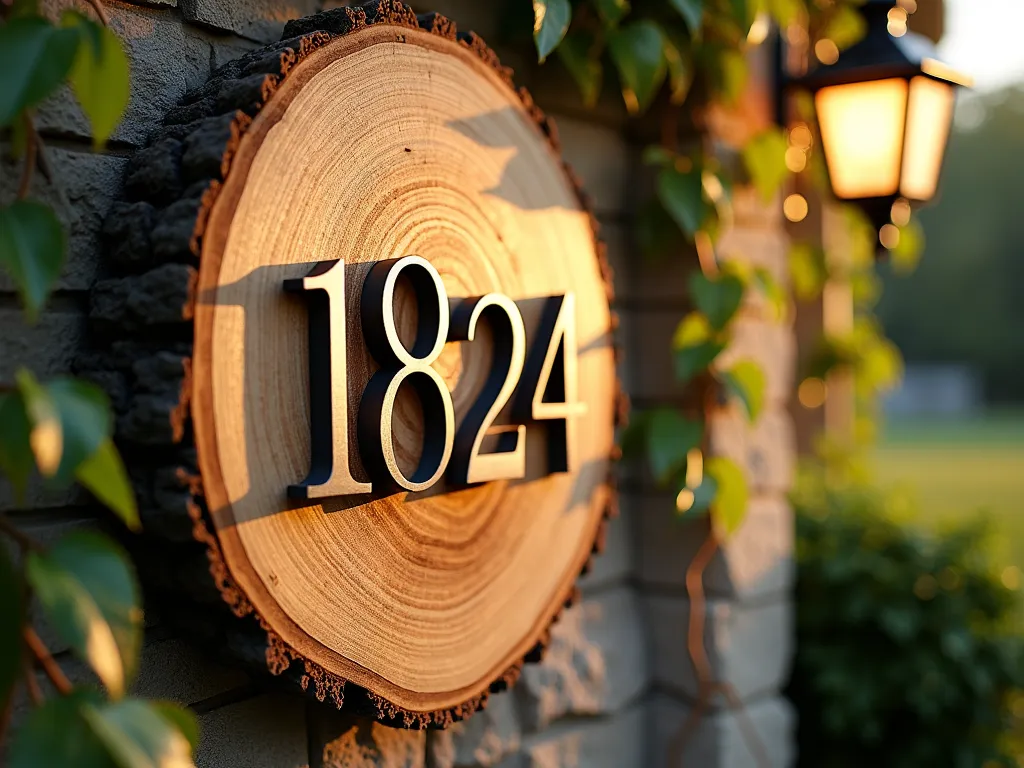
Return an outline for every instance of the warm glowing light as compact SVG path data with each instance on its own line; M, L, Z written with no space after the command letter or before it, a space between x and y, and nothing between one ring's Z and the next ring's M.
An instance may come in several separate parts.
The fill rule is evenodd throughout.
M909 98L905 156L902 173L901 192L905 197L918 200L929 200L936 194L944 151L952 119L955 97L953 85L918 75L911 81Z
M701 449L695 448L688 451L686 461L686 471L685 482L688 487L693 488L700 486L703 481L703 455Z
M838 46L834 41L828 38L823 38L816 43L814 49L815 55L822 64L829 65L835 64L838 61L840 53Z
M813 139L812 134L807 125L801 123L796 125L790 130L789 137L789 142L791 146L796 147L802 150L809 150L812 144Z
M683 488L678 494L676 498L676 507L679 512L685 512L692 508L695 498L693 491L688 488Z
M789 25L786 31L787 42L792 46L796 48L802 48L808 44L808 35L807 31L803 25L798 23L794 23Z
M908 29L907 23L908 19L907 11L901 7L894 7L889 11L887 27L890 34L895 37L901 37L907 33Z
M785 156L785 162L788 169L794 173L800 173L806 168L807 162L806 152L798 147L792 146L787 149Z
M804 220L808 214L809 208L806 198L799 194L792 194L785 199L783 206L783 210L784 214L789 221L796 223Z
M884 80L842 85L824 88L817 93L815 101L833 190L839 199L853 199L888 196L896 193L899 183L908 90L908 82L898 77Z
M879 230L879 240L883 247L889 250L893 250L899 246L900 238L901 237L899 228L895 225L891 223L887 223Z
M917 0L898 0L898 5L908 14L914 14L918 9L918 5Z
M771 29L771 21L769 15L764 12L759 12L755 18L751 26L747 36L747 41L750 45L755 46L759 45L765 41Z
M899 227L904 227L908 225L911 218L912 210L909 202L904 198L899 198L893 204L891 210L891 219L894 224Z
M1002 571L1001 577L1001 581L1005 588L1009 590L1016 590L1020 588L1021 582L1021 570L1016 566L1009 566Z
M798 398L801 405L808 409L815 409L821 407L825 402L827 398L827 385L821 378L812 377L804 380L800 385L798 389Z

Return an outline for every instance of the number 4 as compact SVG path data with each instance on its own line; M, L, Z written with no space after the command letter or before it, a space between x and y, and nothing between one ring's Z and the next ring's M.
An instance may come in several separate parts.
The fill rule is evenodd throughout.
M548 472L569 472L576 468L577 427L576 418L586 412L585 404L578 402L578 370L575 301L573 292L546 298L538 331L537 341L533 344L526 362L523 383L513 407L514 418L523 421L546 422L548 463Z

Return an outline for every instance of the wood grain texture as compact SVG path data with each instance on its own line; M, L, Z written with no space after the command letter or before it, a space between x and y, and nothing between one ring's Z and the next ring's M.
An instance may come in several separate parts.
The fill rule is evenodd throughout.
M616 419L622 411L611 339L610 275L584 199L558 156L555 129L474 34L456 37L454 24L436 15L417 18L400 2L378 2L294 22L284 32L297 36L231 63L169 116L167 131L134 161L126 183L130 202L115 209L119 277L96 288L92 322L102 336L129 325L133 336L175 340L141 343L178 374L173 392L153 402L125 340L79 366L120 394L127 414L144 404L170 424L140 460L144 513L175 541L187 526L204 549L215 590L252 632L265 634L264 662L273 673L288 673L322 698L370 706L379 719L409 726L444 725L471 712L516 677L523 659L534 659L603 534L605 516L616 508L609 473ZM374 262L414 253L437 267L452 298L500 291L521 302L528 335L539 321L540 296L576 293L581 399L589 411L580 424L578 471L545 477L543 432L528 429L527 479L453 491L438 486L420 494L347 498L323 505L297 506L285 500L284 488L302 479L310 464L306 308L281 288L284 279L304 276L311 262L339 258L347 264L350 433L354 436L359 394L375 366L361 339L358 306L362 278ZM481 387L490 363L486 325L477 341L448 344L435 367L452 389L457 417L463 414ZM394 422L400 461L415 463L423 431L416 398L401 396ZM414 302L405 300L397 314L400 329L414 326ZM121 441L146 443L146 430L121 428ZM194 350L184 359L182 328L191 328Z

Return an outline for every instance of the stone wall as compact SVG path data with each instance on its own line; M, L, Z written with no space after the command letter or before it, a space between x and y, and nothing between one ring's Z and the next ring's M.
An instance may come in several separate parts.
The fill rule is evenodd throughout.
M147 615L147 636L137 694L178 700L196 710L203 730L198 765L241 768L360 767L475 768L627 768L665 765L666 748L695 700L695 678L684 645L689 607L682 579L687 563L706 534L705 523L674 520L672 499L659 492L642 471L623 472L621 517L612 524L607 551L582 583L583 600L564 615L544 663L528 666L514 690L493 698L488 710L446 732L393 731L292 695L273 692L180 639L154 615ZM213 68L278 35L285 20L317 10L319 0L156 0L134 4L107 2L114 29L126 40L132 61L132 97L127 116L103 154L92 154L87 121L66 91L39 107L37 120L54 173L53 185L36 175L32 195L54 204L70 235L70 258L53 299L37 326L25 327L9 282L0 281L0 381L24 364L43 377L65 372L84 339L89 287L98 275L98 225L119 191L128 157L146 144L167 109L205 80ZM792 472L791 425L784 408L794 366L790 329L766 323L758 306L745 307L739 335L742 353L759 359L769 373L770 406L757 428L747 429L739 415L726 409L715 418L714 447L749 466L757 491L748 522L712 564L706 579L709 599L706 640L717 675L731 682L777 766L790 763L793 714L778 694L790 656L792 518L784 497ZM680 393L672 382L668 340L685 307L682 290L693 254L683 254L677 264L646 266L632 248L633 208L640 179L639 144L631 141L614 93L594 110L583 109L567 76L551 65L541 78L528 50L500 50L500 54L558 122L565 151L593 198L616 271L623 376L636 408L677 401ZM15 503L6 484L0 484L0 508L45 543L71 528L96 525L97 512L79 491L53 493L33 484L24 500ZM734 713L716 701L674 766L754 766ZM724 249L783 273L785 246L775 206L764 207L742 192L738 197L737 224ZM494 41L499 37L496 3L439 0L416 10L439 10ZM45 630L44 636L75 680L89 675ZM18 178L7 161L0 168L0 196L9 202ZM13 713L16 725L28 706L19 700ZM50 0L46 5L54 11L73 3Z

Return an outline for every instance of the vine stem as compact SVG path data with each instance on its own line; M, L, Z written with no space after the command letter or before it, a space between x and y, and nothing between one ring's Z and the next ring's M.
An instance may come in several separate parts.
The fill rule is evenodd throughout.
M22 531L4 514L0 513L0 531L15 541L22 550L43 551L42 545L30 536Z
M32 627L26 626L23 630L23 636L28 647L44 670L53 685L61 695L68 695L72 692L73 686L42 641Z
M96 13L105 27L110 27L109 17L101 0L86 0Z

